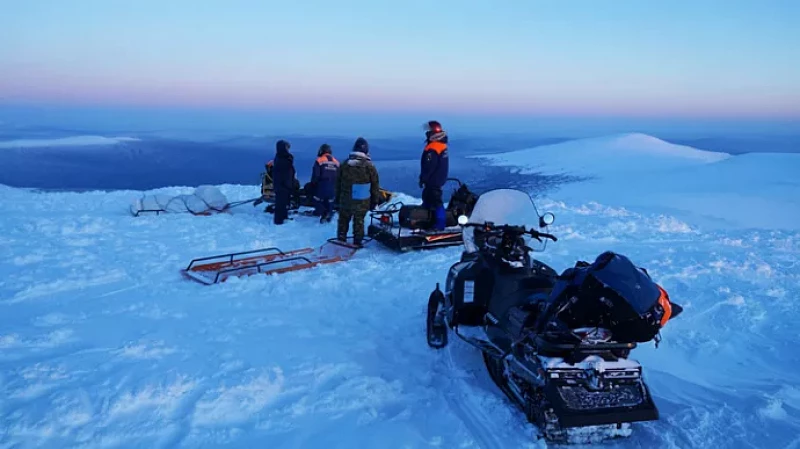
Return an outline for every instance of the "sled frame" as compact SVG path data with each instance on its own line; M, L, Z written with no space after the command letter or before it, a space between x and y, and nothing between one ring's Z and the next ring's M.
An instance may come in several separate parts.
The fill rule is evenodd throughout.
M258 274L278 274L306 269L321 265L341 262L350 259L359 248L346 242L342 242L335 239L328 239L328 241L316 250L310 247L288 251L284 251L276 247L271 247L248 251L223 254L193 259L181 273L186 277L206 285L211 285L223 282L232 276L240 277ZM284 267L273 268L276 264L290 264Z

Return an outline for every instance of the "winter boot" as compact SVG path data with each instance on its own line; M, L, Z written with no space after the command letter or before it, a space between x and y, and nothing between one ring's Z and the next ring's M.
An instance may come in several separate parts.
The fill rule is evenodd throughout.
M435 221L434 228L437 230L444 230L446 226L446 212L444 206L440 206L435 209Z

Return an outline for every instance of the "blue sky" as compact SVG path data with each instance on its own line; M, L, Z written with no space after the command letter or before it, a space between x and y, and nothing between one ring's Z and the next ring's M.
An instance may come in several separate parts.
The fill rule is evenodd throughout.
M0 104L48 104L207 108L369 111L435 111L484 114L532 114L557 116L800 117L800 1L628 1L443 0L435 1L264 1L138 0L129 2L101 0L27 0L3 4L0 28Z

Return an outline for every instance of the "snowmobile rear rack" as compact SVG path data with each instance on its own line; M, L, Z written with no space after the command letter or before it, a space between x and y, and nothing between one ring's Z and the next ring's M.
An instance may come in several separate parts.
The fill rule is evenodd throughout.
M348 260L360 248L354 245L334 239L330 239L317 250L310 247L288 251L273 247L193 259L181 273L186 277L206 285L210 285L226 281L230 276L240 277L258 274L277 274L311 268L318 265L334 263Z

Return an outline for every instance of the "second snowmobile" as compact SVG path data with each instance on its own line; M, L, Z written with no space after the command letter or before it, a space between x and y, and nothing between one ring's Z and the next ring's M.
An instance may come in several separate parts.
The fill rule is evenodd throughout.
M683 309L671 301L666 291L652 279L645 269L637 267L624 255L608 252L599 255L593 263L581 262L559 274L548 265L531 257L531 252L544 250L547 240L558 240L543 229L555 220L551 213L540 215L528 193L513 189L497 189L482 194L469 217L459 216L465 248L460 260L449 268L443 292L438 283L429 298L427 317L427 342L433 348L444 348L452 334L480 350L490 377L539 429L547 440L570 443L574 434L612 434L633 422L657 420L659 413L643 377L642 365L628 357L637 344L660 339L660 329Z
M434 218L432 213L429 209L418 204L404 204L400 202L394 202L374 211L370 212L370 223L368 227L368 235L392 250L401 252L412 250L430 249L454 246L462 244L462 233L457 221L460 215L469 215L477 201L478 196L469 189L467 185L455 178L449 178L448 181L454 181L459 187L453 191L446 208L446 227L441 230L434 229Z

